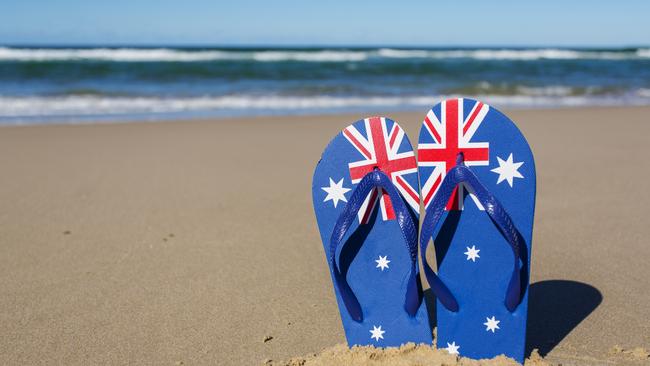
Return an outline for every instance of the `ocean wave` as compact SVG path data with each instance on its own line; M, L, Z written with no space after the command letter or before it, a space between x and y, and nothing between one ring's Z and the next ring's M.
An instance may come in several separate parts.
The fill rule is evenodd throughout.
M259 52L253 52L252 58L257 61L273 62L286 61L324 62L338 62L361 61L366 60L369 56L369 52L359 51L261 51Z
M553 60L574 60L578 59L593 60L618 60L650 58L650 49L639 49L634 52L628 51L598 51L578 50L551 48L544 49L479 49L457 50L411 50L389 49L381 49L377 52L381 57L392 58L420 58L443 59L464 59L487 60L515 60L530 61L546 59Z
M639 88L636 93L639 97L646 98L650 98L650 88Z
M369 52L361 51L326 50L318 51L279 51L274 50L262 51L199 50L186 50L162 48L154 49L122 48L117 49L109 48L83 49L25 49L0 47L0 61L21 61L25 62L34 61L101 61L124 62L194 62L217 61L252 61L269 62L292 61L317 62L331 62L364 61L368 56Z
M36 116L45 115L75 115L104 114L139 113L168 113L190 111L232 109L248 110L252 109L271 110L287 110L384 106L415 105L432 104L436 99L432 97L336 97L332 96L312 97L290 96L235 96L176 98L144 97L104 97L88 95L89 96L66 96L46 97L42 96L26 97L0 97L0 117Z
M286 61L311 62L358 62L375 59L463 59L486 60L511 60L530 61L546 59L553 60L573 60L578 59L607 60L650 59L650 49L644 48L629 50L583 50L552 48L530 49L468 49L446 50L407 49L384 48L373 50L324 49L320 50L204 50L161 48L71 48L64 49L54 48L26 48L0 47L0 61L29 62L58 61L93 61L116 62L184 62L233 61L281 62Z
M153 62L176 61L186 62L195 61L206 61L220 59L237 59L237 56L224 51L209 51L187 52L170 49L129 49L131 48L117 49L100 48L92 49L18 49L14 48L0 47L0 61L66 61L89 60L104 61L127 62Z
M428 58L432 56L435 52L424 50L418 50L398 49L382 48L377 51L377 53L380 57L391 58ZM441 50L437 52L442 52Z
M637 56L644 58L650 58L650 48L646 49L638 49L636 53L637 53Z
M138 114L164 114L190 112L240 111L246 114L274 111L293 112L366 109L383 110L416 107L429 107L442 100L457 95L415 96L394 97L382 96L352 97L326 96L311 97L303 96L211 96L187 98L137 97L119 97L87 95L69 96L38 96L22 97L0 96L0 119L27 117L83 116ZM635 97L624 98L611 96L565 96L562 91L553 96L546 93L538 95L478 95L474 97L489 103L500 106L524 106L528 107L545 106L614 105L650 105L650 92L646 88L637 92Z

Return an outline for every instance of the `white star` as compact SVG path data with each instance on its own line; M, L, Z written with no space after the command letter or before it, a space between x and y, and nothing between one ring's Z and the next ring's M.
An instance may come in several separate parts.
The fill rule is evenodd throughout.
M501 183L502 181L506 180L511 187L513 187L514 178L524 178L518 170L525 162L513 162L513 155L511 152L506 161L497 156L499 167L491 170L493 172L499 174L497 184Z
M458 349L459 351L460 346L456 345L455 342L452 342L451 344L447 342L447 348L445 348L448 352L450 354L455 355L453 354L457 355L459 354Z
M486 316L486 322L482 324L486 325L486 331L492 331L494 334L496 329L500 329L498 325L499 321L495 319L495 316L492 316L492 318L487 318Z
M476 249L474 245L471 248L466 246L467 250L464 254L467 255L467 261L472 260L474 263L476 259L481 257L477 254L481 251L478 249Z
M332 199L335 209L339 201L348 202L344 194L352 189L343 187L343 177L338 183L334 183L331 177L329 179L330 183L330 187L321 187L321 189L328 193L323 202L330 200Z
M381 326L377 327L378 326L373 326L373 330L368 331L371 333L371 338L375 339L375 341L379 341L379 339L384 339L383 334L386 332L381 329Z
M387 260L387 256L379 256L379 259L374 261L377 263L377 264L376 268L380 268L382 271L386 268L389 268L388 263L392 262L389 260Z

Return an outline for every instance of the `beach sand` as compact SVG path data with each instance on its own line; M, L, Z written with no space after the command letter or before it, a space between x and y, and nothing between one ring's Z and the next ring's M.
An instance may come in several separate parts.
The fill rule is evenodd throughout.
M363 360L347 351L327 264L311 207L311 175L329 138L362 115L328 115L120 124L0 127L0 363L5 364L175 364L258 365L268 360L327 364L328 357ZM525 133L536 156L538 191L533 247L528 344L549 362L573 365L647 364L650 345L650 227L648 215L650 204L650 107L506 111ZM390 113L415 141L423 113ZM455 358L425 347L416 351L438 355L432 364L453 363ZM379 351L376 361L391 356Z

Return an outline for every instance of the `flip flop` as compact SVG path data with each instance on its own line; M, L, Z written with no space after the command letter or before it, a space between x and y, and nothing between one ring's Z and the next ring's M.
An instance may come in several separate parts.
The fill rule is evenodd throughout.
M412 146L400 126L389 118L373 117L357 121L335 136L324 151L314 173L312 187L314 209L333 281L335 292L348 345L399 346L407 342L432 344L432 334L419 280L417 248L419 197L417 166Z
M490 358L502 354L523 363L524 358L528 295L528 280L535 200L536 179L533 155L525 138L512 121L496 109L475 100L458 98L447 100L433 107L424 120L419 136L418 161L425 215L421 228L420 247L425 275L437 300L437 346L452 353L476 359ZM437 226L441 227L434 239L438 271L437 277L430 267L424 254Z

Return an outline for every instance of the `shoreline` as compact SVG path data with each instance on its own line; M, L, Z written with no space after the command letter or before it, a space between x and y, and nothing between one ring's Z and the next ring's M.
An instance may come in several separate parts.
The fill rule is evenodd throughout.
M0 129L9 128L56 126L91 126L145 124L209 123L229 123L241 121L268 119L276 120L283 119L313 118L322 119L330 118L356 120L370 116L383 116L404 115L409 116L420 113L423 117L429 109L424 108L420 111L415 109L362 112L349 111L326 113L298 113L221 116L206 116L182 118L171 117L167 118L133 118L123 119L119 118L113 119L109 116L96 119L70 120L65 122L65 118L51 122L17 123L0 123ZM508 107L502 108L498 106L493 106L504 113L517 112L524 112L528 113L570 110L607 110L650 109L650 105L609 105L579 106L564 105L566 106Z

